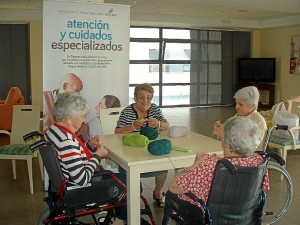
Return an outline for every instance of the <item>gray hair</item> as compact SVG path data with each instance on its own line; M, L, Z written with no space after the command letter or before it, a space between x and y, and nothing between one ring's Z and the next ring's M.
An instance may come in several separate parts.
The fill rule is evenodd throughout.
M239 154L244 157L248 157L248 156L252 155L257 148L260 143L261 132L260 131L257 124L249 118L244 116L234 116L226 121L224 125L224 136L223 143L228 144L232 151Z
M114 108L119 107L121 106L120 101L121 100L117 99L119 98L113 95L106 95L102 98L105 98L105 107L108 108Z
M58 95L57 100L53 108L52 112L56 122L62 122L66 120L68 116L72 116L73 117L77 116L80 112L84 112L87 113L89 109L89 108L88 104L86 100L80 93L74 92L66 92Z
M151 84L149 83L141 83L143 84L139 84L135 86L134 93L134 97L137 97L138 93L143 90L146 91L148 91L153 97L154 91L154 90Z
M235 93L234 98L234 99L238 99L243 101L247 103L249 105L254 105L256 110L258 106L258 103L260 95L258 89L254 86L248 86L243 88L242 88Z

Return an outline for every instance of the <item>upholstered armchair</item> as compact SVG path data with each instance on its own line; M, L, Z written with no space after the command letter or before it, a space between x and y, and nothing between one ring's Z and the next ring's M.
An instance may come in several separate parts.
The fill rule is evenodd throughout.
M8 93L8 94L5 100L0 100L0 130L11 130L12 126L13 104L14 105L21 105L25 104L24 96L22 96L21 91L18 87L12 87Z

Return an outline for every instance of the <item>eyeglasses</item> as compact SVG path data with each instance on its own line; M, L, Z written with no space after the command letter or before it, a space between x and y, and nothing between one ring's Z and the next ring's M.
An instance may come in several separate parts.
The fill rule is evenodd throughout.
M151 101L153 97L151 96L138 95L138 97L137 95L138 100L151 102L149 101Z

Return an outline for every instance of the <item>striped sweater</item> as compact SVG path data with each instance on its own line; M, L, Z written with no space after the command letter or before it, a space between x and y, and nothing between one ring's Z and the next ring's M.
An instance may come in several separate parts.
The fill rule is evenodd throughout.
M120 115L116 128L119 128L127 126L131 124L136 120L142 118L138 118L138 115L136 111L133 106L135 104L132 104L124 108ZM156 104L152 103L148 111L148 114L146 118L155 118L159 121L163 122L166 121L166 120L158 106ZM147 126L146 122L143 126Z
M62 170L64 177L71 182L81 186L85 186L89 183L94 172L101 160L99 156L95 154L88 160L83 148L81 147L79 143L71 134L66 132L55 125L51 125L45 134L47 140L49 140L54 146L56 150Z

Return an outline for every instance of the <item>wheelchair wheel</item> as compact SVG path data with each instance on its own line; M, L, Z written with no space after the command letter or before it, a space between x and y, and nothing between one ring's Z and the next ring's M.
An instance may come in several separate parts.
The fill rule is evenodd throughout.
M277 163L270 161L267 166L270 180L270 190L266 192L266 201L263 212L262 223L263 225L267 225L272 224L278 221L288 209L291 203L293 194L293 187L292 180L288 172L285 168L281 166Z
M114 213L111 211L107 212L109 211L102 211L102 212L95 214L96 219L100 225L107 225L111 224L114 220Z

